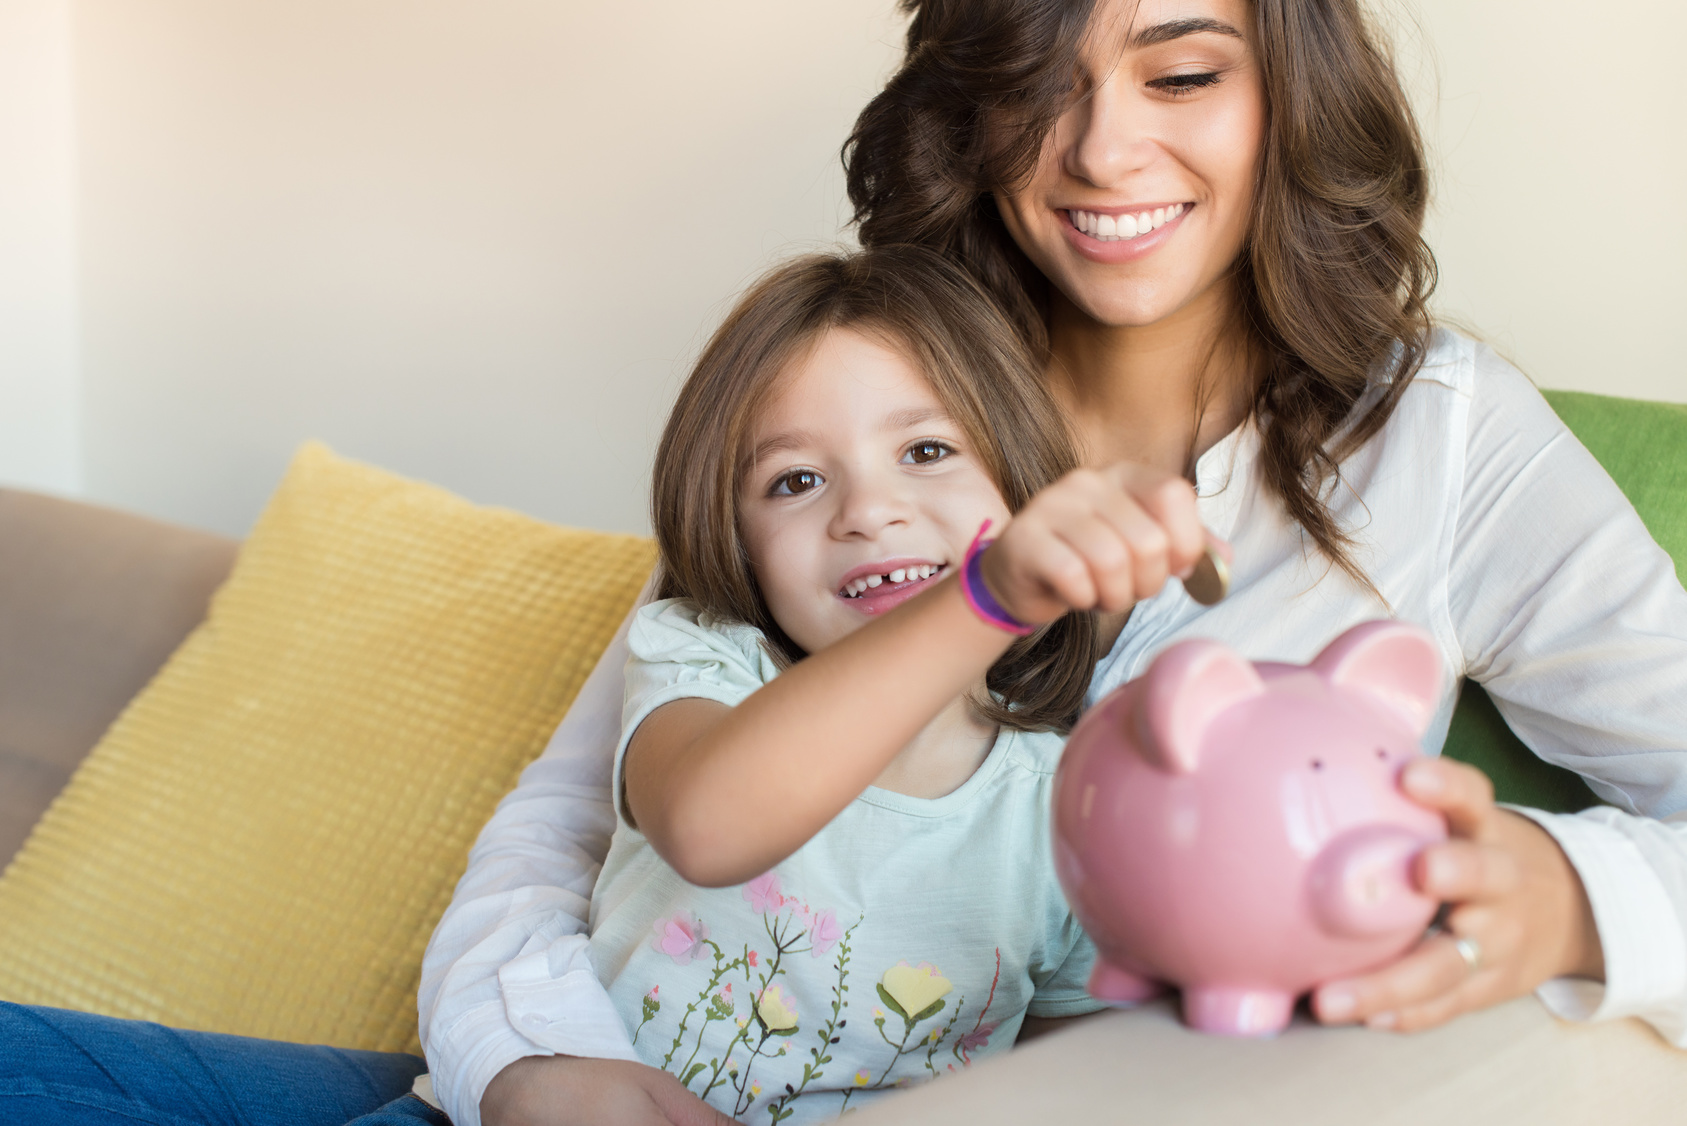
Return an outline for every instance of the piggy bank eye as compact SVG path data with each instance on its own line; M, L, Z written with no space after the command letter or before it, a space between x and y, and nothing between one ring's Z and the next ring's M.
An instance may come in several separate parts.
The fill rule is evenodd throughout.
M1316 758L1311 760L1310 765L1314 771L1321 771L1324 767L1324 761Z
M1378 747L1375 752L1378 759L1383 761L1387 761L1389 757L1386 749Z

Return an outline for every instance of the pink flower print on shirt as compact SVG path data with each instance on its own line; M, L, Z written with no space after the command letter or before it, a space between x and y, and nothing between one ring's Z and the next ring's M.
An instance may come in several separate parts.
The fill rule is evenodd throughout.
M843 929L839 923L834 911L828 909L815 914L809 923L810 954L817 959L830 951L843 936Z
M779 910L784 906L785 900L781 893L779 877L776 873L770 871L744 884L742 895L749 902L755 914L764 914Z
M669 956L680 966L686 966L695 957L700 955L708 938L707 926L696 916L688 912L680 912L669 918L657 920L653 926L654 934L652 948Z
M752 968L757 968L759 961L759 955L757 951L753 950L748 950L746 957L748 966Z
M961 1056L969 1062L971 1053L987 1047L991 1036L998 1026L997 1023L981 1024L973 1030L962 1034L959 1041L958 1050Z

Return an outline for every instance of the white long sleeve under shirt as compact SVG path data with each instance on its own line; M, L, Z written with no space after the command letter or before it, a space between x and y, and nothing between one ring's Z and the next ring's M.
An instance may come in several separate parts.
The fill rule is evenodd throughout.
M1235 547L1232 594L1216 608L1198 607L1176 584L1136 608L1128 627L1096 671L1091 700L1142 673L1157 652L1186 637L1218 638L1253 659L1306 662L1336 634L1366 619L1394 615L1431 631L1451 672L1483 682L1511 726L1541 757L1580 772L1609 805L1571 816L1529 812L1562 846L1587 889L1604 949L1606 982L1558 979L1539 990L1547 1005L1572 1020L1639 1015L1673 1042L1687 1047L1687 592L1621 492L1521 374L1481 345L1444 332L1383 430L1345 463L1332 508L1357 541L1356 559L1387 601L1385 606L1316 553L1257 476L1258 433L1244 425L1199 459L1197 482L1203 521ZM484 828L425 958L419 1001L421 1035L437 1096L458 1126L479 1126L478 1102L494 1075L518 1058L549 1052L633 1060L630 1039L590 966L584 934L591 889L615 826L608 783L622 705L625 632L616 637L550 744ZM1454 677L1425 741L1438 751L1457 700Z

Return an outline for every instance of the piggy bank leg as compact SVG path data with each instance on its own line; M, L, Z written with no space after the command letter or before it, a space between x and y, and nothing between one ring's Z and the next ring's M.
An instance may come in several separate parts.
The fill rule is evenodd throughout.
M1158 994L1162 988L1159 983L1131 972L1120 969L1098 959L1092 972L1087 988L1093 998L1114 1005L1132 1005L1140 1003Z
M1272 990L1213 986L1184 988L1183 1009L1187 1024L1202 1032L1234 1036L1272 1036L1282 1031L1290 1022L1295 998L1290 994Z

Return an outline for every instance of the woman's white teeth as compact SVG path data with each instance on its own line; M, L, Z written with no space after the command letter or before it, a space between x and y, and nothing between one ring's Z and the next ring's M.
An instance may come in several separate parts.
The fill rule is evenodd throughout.
M888 582L894 585L909 580L922 581L931 577L942 569L941 565L917 565L915 566L895 569L887 573L864 576L853 580L844 587L844 594L850 597L856 597L868 590Z
M1127 213L1116 215L1089 212L1074 209L1069 211L1070 219L1078 229L1101 241L1127 240L1149 232L1178 217L1186 209L1182 203L1134 214Z

